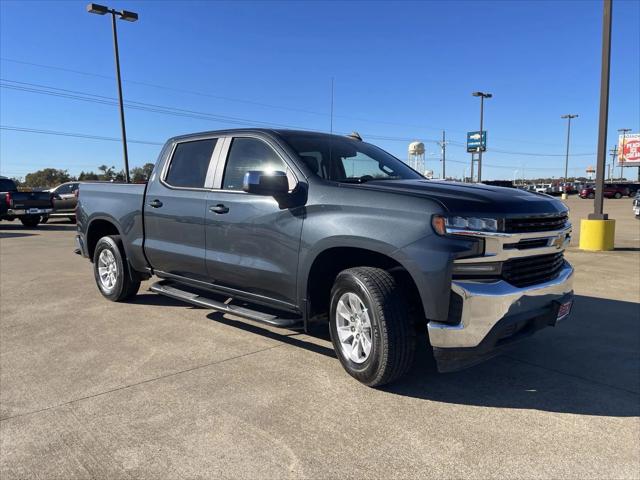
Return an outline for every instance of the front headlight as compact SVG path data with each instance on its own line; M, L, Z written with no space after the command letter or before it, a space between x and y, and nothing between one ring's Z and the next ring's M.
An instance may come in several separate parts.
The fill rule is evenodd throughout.
M443 235L447 233L464 233L464 231L494 232L498 232L498 223L497 219L491 218L474 217L452 216L448 216L434 215L432 219L432 225L437 234Z

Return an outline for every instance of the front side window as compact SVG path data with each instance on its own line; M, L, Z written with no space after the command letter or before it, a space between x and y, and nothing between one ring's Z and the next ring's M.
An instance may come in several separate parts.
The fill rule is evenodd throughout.
M207 139L180 143L177 144L166 175L164 180L171 186L187 188L204 188L206 177L212 155L217 139Z
M300 158L316 175L328 180L347 183L362 183L375 180L418 179L424 178L401 161L376 146L360 141L335 135L294 132L281 134L285 141L290 145Z
M271 147L264 142L255 138L241 137L233 138L223 176L222 188L226 190L242 190L243 181L246 171L259 170L268 172L279 171L285 172L290 176L286 165Z

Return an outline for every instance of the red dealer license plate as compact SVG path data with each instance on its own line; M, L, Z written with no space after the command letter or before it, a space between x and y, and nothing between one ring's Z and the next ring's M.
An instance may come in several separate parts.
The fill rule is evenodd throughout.
M572 304L572 300L565 303L562 303L558 309L557 320L560 320L567 316L571 311Z

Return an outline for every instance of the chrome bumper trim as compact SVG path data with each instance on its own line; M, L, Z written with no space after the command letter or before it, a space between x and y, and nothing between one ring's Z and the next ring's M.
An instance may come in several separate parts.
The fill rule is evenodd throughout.
M547 282L523 288L516 287L503 280L490 282L470 281L452 281L452 291L460 295L463 300L463 304L461 320L457 326L433 321L428 322L428 334L432 347L449 348L462 348L478 346L496 324L508 314L519 314L539 309L571 292L573 280L573 267L566 262L556 278Z
M7 212L10 215L16 216L27 215L38 215L51 213L52 209L48 209L38 208L39 211L34 213L30 213L27 209L8 209Z

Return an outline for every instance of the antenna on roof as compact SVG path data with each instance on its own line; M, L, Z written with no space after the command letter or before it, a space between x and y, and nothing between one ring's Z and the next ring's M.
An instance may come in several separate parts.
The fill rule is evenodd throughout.
M348 137L356 140L361 141L363 140L359 133L355 131L346 136Z

